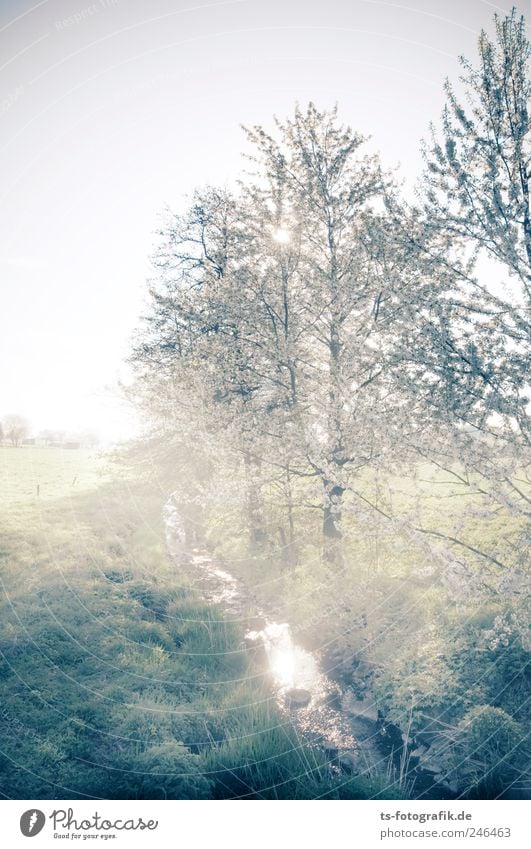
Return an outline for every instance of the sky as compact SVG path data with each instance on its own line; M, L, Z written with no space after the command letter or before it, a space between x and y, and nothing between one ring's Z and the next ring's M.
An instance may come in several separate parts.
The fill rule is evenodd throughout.
M97 430L105 441L128 437L139 426L133 409L120 398L119 383L129 378L126 359L141 313L146 309L150 258L164 209L181 210L195 188L211 184L231 185L239 172L244 143L241 125L270 125L273 114L283 118L312 99L320 109L338 103L341 120L370 138L367 150L380 152L384 166L399 167L398 173L411 187L421 168L420 142L442 110L444 78L458 79L458 54L475 59L478 30L491 27L493 13L506 14L512 5L475 0L408 0L405 4L375 0L212 0L0 0L0 414L21 413L38 429ZM517 5L523 14L531 13L531 0Z

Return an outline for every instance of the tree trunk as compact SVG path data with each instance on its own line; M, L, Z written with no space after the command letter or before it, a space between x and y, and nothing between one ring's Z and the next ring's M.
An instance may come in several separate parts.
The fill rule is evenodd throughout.
M203 514L201 509L198 505L191 503L184 508L182 513L186 544L188 548L204 547L206 539L206 533L203 520Z
M283 527L279 525L278 530L280 549L280 555L282 564L288 566L290 565L290 556L288 543L285 531Z
M323 557L325 561L337 565L342 565L342 547L341 510L342 499L344 492L344 488L328 480L324 480L323 525Z
M296 542L295 527L293 504L293 495L291 483L291 476L289 464L286 469L286 486L285 488L287 500L287 514L289 534L288 539L287 548L289 564L293 567L298 563L298 555Z
M246 501L247 523L248 527L250 548L251 552L263 546L267 538L267 534L263 525L263 515L259 487L256 482L255 475L259 470L247 451L244 455L244 461L246 476Z

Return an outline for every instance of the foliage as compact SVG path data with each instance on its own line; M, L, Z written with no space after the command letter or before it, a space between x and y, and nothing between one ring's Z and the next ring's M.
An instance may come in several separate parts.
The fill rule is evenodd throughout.
M479 63L477 67L464 58L460 59L465 73L462 79L469 102L469 111L462 105L449 82L446 86L448 102L443 115L441 141L434 136L433 145L427 152L429 189L427 196L430 213L435 213L440 224L466 240L471 240L491 253L516 275L529 296L529 272L531 264L531 233L529 187L529 100L531 91L528 67L531 51L525 28L525 20L514 10L504 18L495 15L495 40L491 40L485 31L481 32L478 43Z
M458 726L453 754L454 767L461 775L463 763L466 763L466 772L468 784L468 793L471 797L494 798L520 779L525 770L529 753L524 744L524 736L522 727L502 709L488 705L477 705L465 715Z
M531 81L529 74L530 46L523 19L514 10L504 18L495 15L495 39L482 30L478 41L478 66L461 57L464 74L461 81L468 105L464 106L449 81L446 85L447 102L439 131L433 127L431 143L425 147L426 168L421 188L423 227L428 238L423 254L437 255L438 268L454 272L455 284L439 309L439 323L431 328L439 339L439 348L446 361L446 373L451 375L452 397L466 419L485 429L494 421L510 425L509 438L517 428L528 439L526 374L529 367L529 330L528 317L531 271L531 254L529 108ZM478 415L482 407L488 416ZM478 405L480 397L487 403Z

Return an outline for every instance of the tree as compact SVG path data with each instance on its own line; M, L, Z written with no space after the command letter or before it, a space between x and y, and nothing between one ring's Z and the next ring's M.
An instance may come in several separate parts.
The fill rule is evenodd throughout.
M432 128L431 144L424 147L426 167L419 189L420 206L409 207L392 194L385 199L393 221L394 257L404 256L403 273L423 281L409 306L416 319L397 338L394 377L410 397L413 417L419 425L410 442L413 449L484 505L484 520L508 509L515 520L513 527L529 513L526 474L526 448L529 442L528 391L529 353L529 188L530 164L528 103L530 88L528 64L530 53L524 22L514 11L502 20L495 15L495 40L480 33L478 68L462 57L465 74L461 79L468 105L465 109L449 81L446 85L447 103L439 130ZM516 595L521 592L523 538L514 534L506 550L433 527L417 530L449 540L482 564L482 580L491 592L512 586ZM479 570L471 570L472 580L477 582Z
M479 37L479 65L476 69L463 56L460 60L466 74L461 78L470 106L468 113L459 100L450 83L446 82L447 104L443 114L441 140L432 131L432 147L425 151L428 168L426 178L428 186L426 211L439 223L443 221L447 230L487 251L500 261L519 279L528 298L531 293L531 224L529 191L531 178L529 136L530 126L528 109L531 90L528 66L531 50L525 31L525 20L513 11L503 19L495 15L496 42L490 39L484 30Z
M99 445L100 441L99 435L96 430L88 429L81 432L79 439L81 443L84 447L90 448L94 448Z
M49 429L45 429L39 432L38 437L43 441L46 446L57 445L65 441L66 436L66 432L64 431Z
M224 441L241 454L247 482L249 524L259 538L260 489L266 469L282 476L284 492L290 492L293 476L320 482L324 554L329 560L340 560L342 500L350 477L382 455L393 406L392 388L384 385L386 349L397 313L396 294L388 291L379 246L386 232L382 200L385 182L377 158L361 154L364 139L338 123L336 110L321 113L311 104L305 112L297 109L293 119L278 124L275 138L258 126L246 132L254 148L255 173L246 176L238 197L213 189L197 195L188 214L172 219L155 262L160 279L151 287L152 310L134 360L149 375L154 369L182 385L192 379L212 427L221 425Z
M2 424L5 435L13 447L18 447L21 441L26 437L29 432L30 426L28 420L21 416L16 414L12 414L4 417Z
M426 168L421 189L424 219L424 236L416 241L425 255L436 259L441 269L454 274L454 290L440 305L439 313L429 330L437 340L457 405L462 401L476 410L474 426L485 427L500 418L507 424L507 435L516 428L528 440L526 377L529 370L529 311L531 288L531 218L529 193L531 174L530 126L528 108L531 86L529 74L530 45L525 33L525 20L513 11L503 19L495 15L495 41L482 31L478 41L479 59L477 68L461 56L464 74L461 78L469 108L463 106L449 81L446 85L447 100L439 133L432 127L431 145L425 147ZM438 239L440 249L434 248L433 235Z
M295 313L302 317L294 346L287 335L281 357L288 373L292 407L305 458L322 484L323 498L323 540L325 557L333 561L340 557L336 541L341 539L341 505L350 469L365 465L373 454L372 431L362 424L377 396L371 387L378 374L378 345L370 346L369 339L375 330L371 312L377 293L377 280L372 272L369 246L374 203L382 196L384 181L377 158L359 155L365 139L337 122L337 112L319 112L311 103L305 114L297 109L293 119L277 124L279 140L258 127L247 133L255 146L263 172L270 180L267 200L275 213L276 237L282 247L285 269L296 266ZM273 324L283 314L268 301Z

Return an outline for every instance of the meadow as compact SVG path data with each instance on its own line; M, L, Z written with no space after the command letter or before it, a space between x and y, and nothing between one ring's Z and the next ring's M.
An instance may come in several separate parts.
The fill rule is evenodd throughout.
M3 446L0 450L0 506L4 509L20 503L33 504L67 497L79 492L94 489L105 477L108 472L108 465L95 450L83 449L75 450L60 448L50 448L29 446L16 449Z
M4 798L369 798L384 792L385 781L334 774L321 751L308 745L277 709L264 666L242 645L243 625L227 621L220 610L204 605L167 555L162 521L164 490L154 469L140 475L135 468L117 465L93 452L3 448L0 453L2 500L0 562L1 573L0 678L2 682L0 792Z

